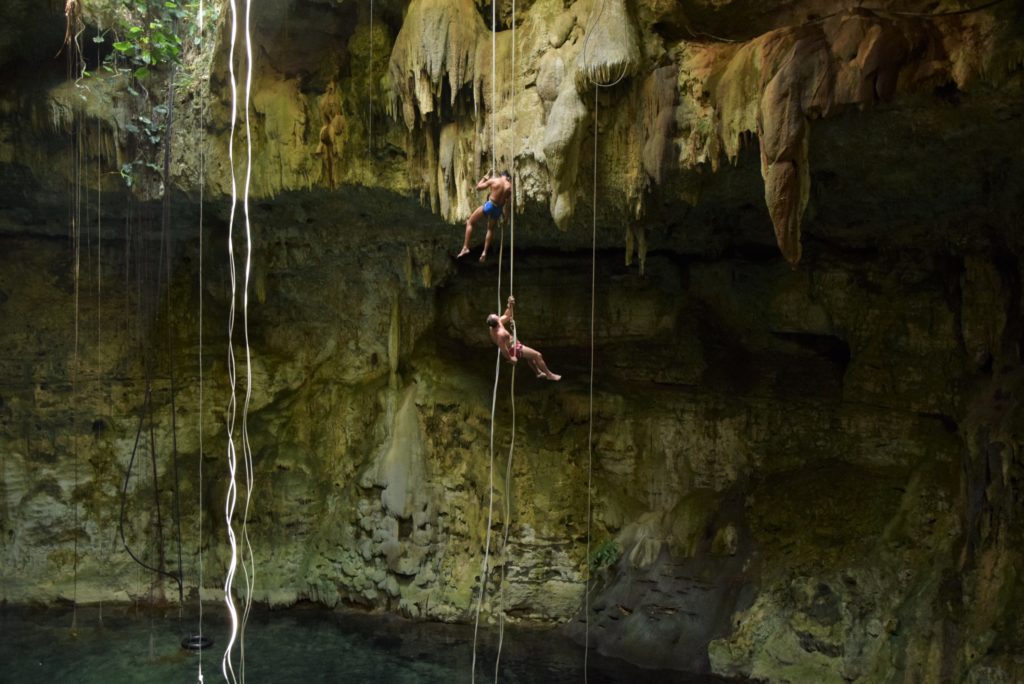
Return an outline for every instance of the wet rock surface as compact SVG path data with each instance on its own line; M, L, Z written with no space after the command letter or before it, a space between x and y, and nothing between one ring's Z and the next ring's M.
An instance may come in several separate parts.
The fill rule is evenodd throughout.
M490 72L490 32L473 3L382 3L372 33L362 9L311 2L257 14L256 139L248 332L253 390L246 424L255 479L248 525L258 568L255 597L277 607L308 600L444 622L472 622L490 542L482 621L554 625L581 640L587 613L592 647L646 666L786 682L1017 681L1022 653L1020 404L1022 155L1015 141L1021 110L1021 14L1013 2L961 16L914 4L854 13L827 3L619 3L620 30L638 36L590 75L628 68L624 85L600 95L593 461L588 458L593 91L580 85L581 54L596 4L535 2L521 9L513 44L509 14L500 15L499 73ZM157 186L124 190L116 166L136 124L110 79L77 90L56 63L35 71L19 58L25 45L4 40L7 84L0 114L0 525L0 592L8 603L178 600L177 584L138 570L123 546L197 590L199 548L204 552L203 596L216 598L225 568L227 325L232 295L226 254L229 185L222 43L208 94L180 89L169 224L162 228ZM491 398L495 356L483 319L500 306L495 252L486 265L453 260L480 174L505 165L515 168L517 202L515 276L518 335L565 378L555 385L516 370L514 452L509 368L498 384L491 500ZM204 234L199 237L196 131L207 129ZM69 185L82 169L79 240L68 239ZM587 525L587 482L593 477L593 520ZM27 16L16 3L3 11L16 22ZM423 26L458 25L442 38ZM66 153L80 139L79 162Z

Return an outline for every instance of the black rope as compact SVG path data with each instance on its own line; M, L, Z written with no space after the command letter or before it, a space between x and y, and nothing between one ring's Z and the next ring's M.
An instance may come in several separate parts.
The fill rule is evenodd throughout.
M869 11L880 14L928 18L966 15L985 10L1002 3L1006 0L992 0L980 5L963 9L938 12L916 12L891 10L880 8L863 8Z
M146 393L145 399L140 411L139 421L134 444L129 463L126 472L120 500L119 533L123 548L136 563L145 569L176 581L181 592L181 581L180 577L160 568L154 567L140 559L132 550L126 539L124 532L125 515L128 486L135 459L137 454L146 414L151 402L151 386L147 377Z
M821 23L827 20L855 10L868 12L878 15L921 18L929 19L968 15L989 9L1003 3L1007 0L991 0L976 6L962 9L937 12L919 12L892 10L880 7L868 7L858 6L854 8L849 8L813 19L797 26L782 27L772 30L783 30ZM705 37L715 42L732 44L749 42L758 36L742 39L734 39L722 37L703 31L694 29L684 20L684 28L692 38Z
M165 549L164 545L162 511L160 504L158 469L156 455L155 427L154 423L151 393L147 393L147 402L149 418L150 457L153 476L153 495L156 514L157 547L160 568L165 567ZM147 377L147 385L151 386Z
M175 68L172 64L168 78L167 99L166 105L167 109L163 167L163 183L164 191L162 211L162 237L166 244L165 257L165 264L167 280L167 315L166 326L168 342L168 354L170 369L170 391L172 439L172 461L175 484L174 491L174 513L176 521L178 566L179 612L184 605L183 588L182 535L181 530L179 461L177 446L176 417L176 379L174 358L176 350L171 322L171 297L170 200L171 191L170 178L170 161L172 141L173 107Z
M166 322L170 360L170 390L172 441L172 461L175 483L173 491L173 510L177 533L178 572L173 573L164 569L164 549L162 509L160 504L155 436L152 402L153 362L141 341L146 332L140 329L140 347L145 358L146 392L132 453L126 470L120 505L119 533L125 550L134 561L147 570L174 580L178 588L180 607L184 604L182 544L180 500L180 477L176 433L176 372L173 358L175 350L170 320L170 291L171 287L170 250L170 163L173 116L173 91L174 68L172 67L168 82L167 101L167 125L164 139L163 180L164 194L162 205L160 252L157 261L157 278L147 316L143 315L143 299L141 291L141 238L136 253L139 264L137 271L139 278L139 319L148 318L155 325L159 309L158 302L166 270L167 281ZM150 455L153 473L154 498L157 520L157 538L160 567L155 567L141 560L131 549L125 538L124 525L128 485L137 454L145 417L149 413Z

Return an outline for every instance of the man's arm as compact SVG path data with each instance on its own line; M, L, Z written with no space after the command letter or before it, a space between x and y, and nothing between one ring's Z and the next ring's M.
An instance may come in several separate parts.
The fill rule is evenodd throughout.
M476 186L476 190L482 190L487 188L491 185L491 180L490 173L488 173L478 182Z
M504 326L508 324L514 317L514 306L515 302L514 297L510 295L507 302L507 307L504 313L500 318L501 324Z

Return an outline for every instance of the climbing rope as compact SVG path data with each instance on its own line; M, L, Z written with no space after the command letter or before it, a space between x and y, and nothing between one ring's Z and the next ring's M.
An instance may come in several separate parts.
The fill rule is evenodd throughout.
M78 435L77 430L77 388L80 371L79 340L80 306L81 229L81 202L82 124L73 125L75 141L75 183L73 195L74 213L72 221L74 260L74 343L72 367L72 404L71 419L74 491L78 491L79 483ZM73 518L73 600L72 631L77 628L77 611L78 535L79 522L77 501L72 500Z
M252 69L253 57L250 24L251 0L246 0L245 29L246 63L246 78L244 108L245 134L247 145L246 172L243 193L243 213L245 221L246 248L244 284L242 293L243 305L243 326L246 368L246 390L242 416L242 429L241 433L246 482L245 502L242 516L243 560L242 565L246 583L246 595L241 627L240 658L241 680L244 684L245 654L244 634L252 606L255 584L255 561L248 531L248 520L254 485L254 468L252 451L248 431L248 415L252 394L252 364L248 322L248 298L251 270L252 240L249 213L249 196L252 172L252 154L250 108L252 84Z
M502 354L499 346L496 355L495 376L492 394L489 445L489 473L487 530L485 537L485 551L474 625L473 651L471 665L471 682L475 682L479 621L489 573L490 547L493 519L494 489L494 443L496 406ZM496 134L497 90L496 45L497 23L496 1L492 1L491 109L491 144L492 172L497 174L497 149ZM505 511L503 539L500 549L503 555L507 543L510 512L510 478L514 445L515 419L514 392L515 364L511 372L512 431L505 483ZM497 682L503 638L503 627L505 562L503 558L501 581L499 588L499 634L498 649L495 665L495 682ZM497 311L501 310L501 283L503 267L504 239L504 224L501 223L499 238L498 274L497 289ZM513 77L514 81L515 35L515 8L513 0L512 24L513 28ZM513 351L516 347L517 335L514 318L510 319ZM510 298L512 293L514 255L510 256ZM514 205L510 205L512 240L514 246ZM513 122L512 165L514 170L514 126ZM514 202L514 191L507 201ZM513 84L513 118L514 114L514 88ZM510 254L514 254L514 249L510 247Z
M968 15L980 12L1001 4L1007 0L989 0L978 5L961 9L932 12L923 12L892 10L882 7L871 7L859 6L855 9L877 15L886 15L892 17L931 19ZM739 39L726 38L700 30L695 30L684 22L684 28L693 38L702 37L708 38L716 42L730 44L745 43L753 40L756 36ZM845 9L816 17L794 26L781 27L774 30L785 30L812 25L819 25L835 17L849 14L851 10Z
M473 647L471 666L471 682L475 683L477 649L480 615L486 590L489 567L489 555L491 535L491 527L493 515L494 483L494 453L495 419L497 391L500 375L501 353L500 348L496 355L495 376L492 394L490 421L489 452L489 498L487 526L485 540L485 553L480 580L480 589L478 597L474 626Z
M505 614L505 594L506 574L508 562L507 549L511 518L511 490L516 424L515 388L516 364L514 363L510 377L511 435L506 467L505 486L505 510L502 541L500 549L502 561L501 570L501 582L499 586L498 642L495 663L495 684L497 684L504 638ZM510 235L509 296L514 297L514 271L515 199L516 195L515 176L515 145L517 129L515 86L516 82L516 11L515 0L512 0L511 29L512 33L511 68L511 91L512 133L510 137L510 159L512 187L509 199ZM512 349L516 350L518 341L517 330L514 315L510 321L512 340ZM501 266L499 258L499 293Z
M225 500L225 519L230 551L230 558L224 584L225 601L230 619L229 636L222 659L222 672L228 683L235 684L237 680L231 655L239 635L239 617L232 593L234 580L238 565L238 545L233 520L238 496L237 471L237 453L234 440L234 433L237 409L237 385L236 366L233 339L237 293L237 280L234 251L234 238L235 218L238 201L237 178L235 163L234 141L237 122L238 83L234 67L238 28L237 5L236 0L229 0L231 18L230 47L228 57L230 84L231 115L228 148L232 199L228 227L228 249L231 292L228 326L228 354L227 369L230 391L227 414L227 460L229 479Z
M497 92L496 87L496 37L497 31L496 16L496 8L497 0L492 0L491 6L492 16L492 36L491 75L492 96L491 99L491 141L492 163L493 170L496 174L498 162L497 156L496 133Z
M73 292L74 324L72 365L70 369L72 402L71 429L73 464L73 484L75 493L79 487L79 472L77 418L77 389L80 371L79 342L80 307L81 229L82 210L81 205L83 138L83 121L76 122L73 109L70 114L71 127L70 131L71 145L72 177L69 192L69 225L73 254ZM79 6L75 3L70 2L65 5L66 30L64 46L66 50L67 78L77 84L82 77L85 67L80 40L84 29ZM78 502L72 500L73 531L73 574L71 631L77 630L77 598L79 551L78 547L79 527Z
M241 420L241 448L246 487L241 526L242 549L240 558L238 543L233 527L233 519L238 498L237 459L238 455L233 436L237 417L237 370L234 349L234 330L236 314L237 284L234 250L234 223L239 202L234 157L234 134L237 126L238 86L234 65L238 28L238 8L235 0L230 0L231 18L231 46L229 54L229 70L231 81L231 138L229 142L229 161L231 168L232 207L230 212L228 247L232 296L228 325L228 372L231 391L228 409L228 464L230 479L225 501L225 514L231 551L231 558L225 581L225 599L231 618L231 630L222 661L222 671L229 682L244 682L245 672L244 632L251 609L255 583L255 565L251 542L248 535L248 519L254 483L252 452L248 434L247 420L252 391L252 364L248 326L248 291L251 274L252 241L248 202L252 171L252 151L250 117L252 74L252 48L250 26L250 0L246 0L245 39L246 78L245 82L244 115L246 150L246 169L241 202L245 231L246 247L242 302L242 317L246 370L246 388ZM239 563L242 567L246 589L246 594L240 620L231 592ZM239 670L237 678L230 658L236 640L239 644Z
M370 0L369 7L369 52L368 75L368 97L369 101L368 110L368 161L372 160L373 122L373 91L374 87L373 76L374 46L373 21L373 0Z
M588 678L589 645L589 631L590 627L589 614L591 533L592 519L592 475L593 453L593 402L595 340L596 262L597 174L597 162L599 85L595 83L593 183L592 210L592 251L590 332L589 385L588 420L587 501L586 532L586 562L587 574L585 592L585 640L584 663L584 683Z
M198 389L198 499L197 522L198 577L197 582L198 626L199 645L203 645L203 605L202 601L203 577L203 461L204 454L203 441L203 309L203 235L205 175L206 170L205 135L207 93L201 93L199 136L199 208L198 227L199 231L198 260ZM204 47L204 1L200 0L197 17L201 55ZM204 680L202 668L203 662L203 648L199 648L197 682L203 684Z
M137 328L139 351L143 358L145 390L134 443L126 469L121 492L118 531L123 548L138 566L159 576L174 580L178 587L179 598L183 596L182 578L180 563L178 573L174 574L164 569L163 517L159 494L156 439L153 409L154 362L151 355L146 352L148 347L144 332L156 327L159 294L163 287L165 272L161 267L165 259L165 250L169 250L166 217L162 222L162 230L155 277L143 271L149 260L143 258L142 236L146 226L142 226L131 236L138 241L134 255L136 263ZM135 553L127 541L125 527L128 488L135 461L138 454L147 417L148 421L149 454L153 481L153 503L155 511L156 542L158 558L156 566L145 562ZM143 282L152 282L156 283L151 296L143 291ZM126 227L130 232L131 218L130 209ZM175 490L175 502L179 493Z
M590 615L589 600L591 576L590 572L593 484L593 420L596 290L596 236L597 202L598 146L599 94L601 88L610 88L620 83L626 76L629 66L624 63L622 71L616 79L607 83L600 83L591 78L587 60L587 51L592 33L596 30L605 9L605 2L602 0L599 11L585 38L581 53L584 69L589 81L594 85L594 135L593 158L592 215L592 246L591 301L589 379L588 422L587 491L586 534L586 549L585 553L586 575L584 598L585 638L584 661L584 683L588 682Z
M166 300L166 328L170 376L170 390L172 461L175 484L174 493L174 513L177 530L178 577L183 578L183 568L181 543L180 484L178 461L176 421L177 416L176 405L176 346L171 324L171 246L170 239L171 229L170 212L171 192L170 169L171 146L173 138L173 112L175 69L172 64L168 82L166 106L167 114L164 141L163 180L164 193L162 207L161 230L166 246L164 253L168 293ZM178 609L180 618L184 603L183 581L178 579L179 597Z

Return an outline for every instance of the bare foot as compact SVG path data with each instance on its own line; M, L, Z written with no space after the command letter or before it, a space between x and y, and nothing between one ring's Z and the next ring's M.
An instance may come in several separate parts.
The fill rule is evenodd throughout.
M480 257L478 261L482 263L485 262L486 258L486 252L483 252Z
M560 380L562 376L557 374L551 373L551 374L544 376L542 376L552 381L558 381Z
M543 373L541 372L538 372L536 376L539 379L543 379L548 377Z
M456 258L460 258L466 255L470 251L469 247L465 246L463 246L463 247L459 253Z

